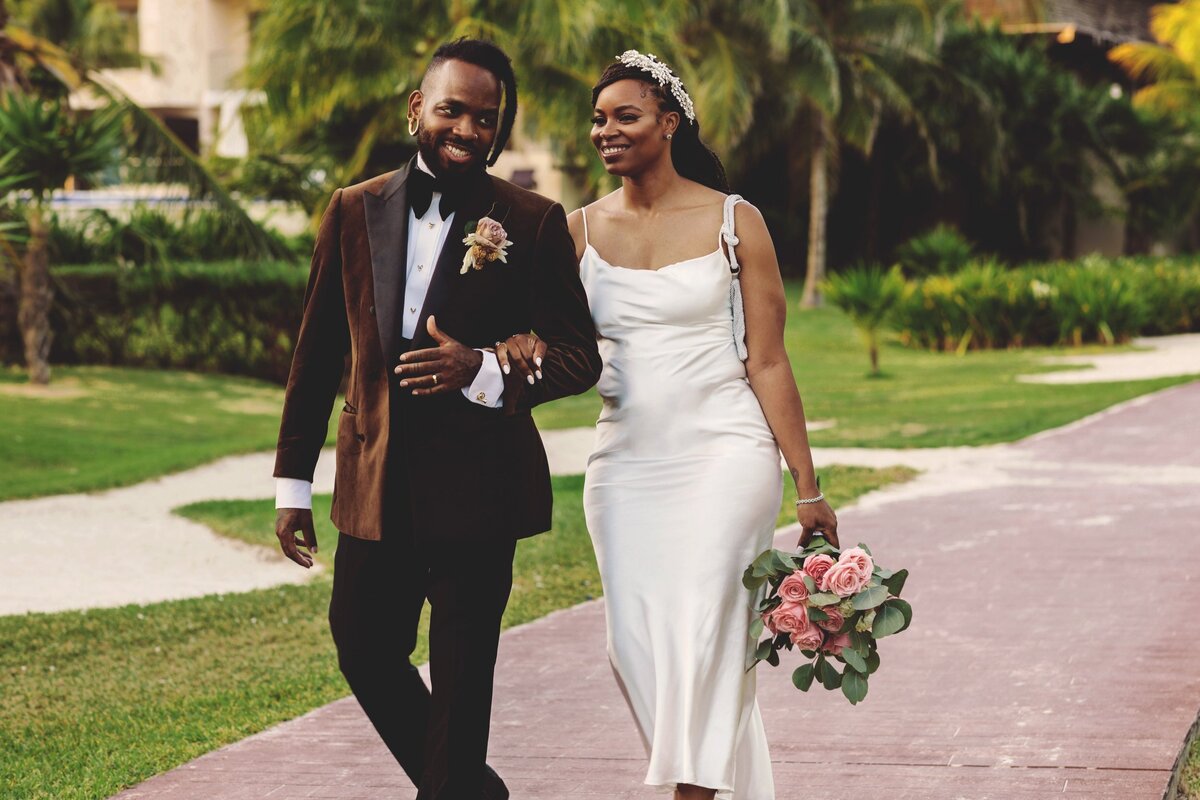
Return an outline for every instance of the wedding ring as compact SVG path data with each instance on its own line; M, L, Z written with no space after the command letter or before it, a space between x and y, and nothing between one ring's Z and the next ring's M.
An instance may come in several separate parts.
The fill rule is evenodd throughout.
M434 373L432 376L434 386L437 386L439 378L437 373Z

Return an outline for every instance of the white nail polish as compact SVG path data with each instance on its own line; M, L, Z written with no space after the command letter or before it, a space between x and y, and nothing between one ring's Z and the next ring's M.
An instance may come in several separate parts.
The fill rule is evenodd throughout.
M538 369L535 373L536 378L540 380L543 376L542 377L542 372Z
M535 359L535 363L539 366L541 366L543 361L541 357L536 357Z
M503 371L506 375L510 373L510 366L506 363L502 368Z
M527 378L528 383L532 385L533 384L535 383L535 379L533 375L528 375Z

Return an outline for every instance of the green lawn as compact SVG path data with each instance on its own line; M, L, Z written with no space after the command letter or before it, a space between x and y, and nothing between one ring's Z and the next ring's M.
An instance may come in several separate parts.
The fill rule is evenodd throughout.
M0 500L107 488L126 485L233 454L274 448L278 431L282 390L268 383L242 378L194 373L101 367L61 367L56 367L51 385L45 389L30 387L21 371L0 368L0 487Z
M332 570L304 585L115 609L0 617L0 678L5 690L0 708L0 797L66 800L103 797L202 754L347 694L325 623ZM582 477L555 478L554 532L519 544L513 594L504 620L509 627L600 595L600 585L582 514ZM190 505L179 512L230 536L274 548L271 501L223 501ZM823 483L836 506L903 474L836 467L823 471ZM337 538L328 521L329 496L314 498L321 546L319 560L331 566ZM423 631L414 658L426 660L426 640Z
M1200 736L1196 736L1192 741L1188 757L1183 766L1179 786L1180 800L1200 800Z
M19 369L0 369L0 495L0 500L115 487L194 466L222 456L274 447L283 390L265 382L226 376L120 368L59 366L49 390L32 390ZM883 378L868 378L866 354L846 317L834 309L790 313L785 337L810 420L833 421L833 428L813 432L814 445L913 447L982 444L1009 441L1080 418L1123 400L1187 380L1176 378L1126 383L1062 386L1017 383L1015 375L1045 370L1037 362L1041 356L1068 351L1046 350L975 352L963 357L908 349L892 341L882 349ZM544 429L592 425L600 404L594 390L538 408L535 417ZM799 287L789 285L794 300Z
M1084 351L1046 348L971 352L964 356L910 349L893 340L885 343L880 356L884 377L869 378L866 350L846 316L832 307L803 312L796 311L800 284L790 283L790 305L785 340L809 419L833 421L833 428L812 432L812 443L818 446L922 447L985 444L1012 441L1049 428L1060 426L1126 399L1189 380L1182 377L1110 384L1045 385L1016 382L1017 375L1049 371L1038 363L1043 356ZM594 390L583 396L564 400L534 411L539 426L546 429L594 424L601 404ZM1085 352L1112 352L1106 348L1092 347Z

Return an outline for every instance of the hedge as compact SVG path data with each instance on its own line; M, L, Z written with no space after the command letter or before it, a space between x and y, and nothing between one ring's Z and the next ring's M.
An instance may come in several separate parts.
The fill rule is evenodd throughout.
M301 313L308 266L283 262L230 261L226 262L187 263L131 268L111 264L55 267L52 272L57 295L52 317L55 336L51 358L54 363L78 363L173 368L247 375L285 383ZM0 295L0 358L9 363L22 361L14 288L10 285Z
M1007 268L988 262L973 262L956 273L909 281L901 301L893 309L889 322L908 344L938 350L964 351L968 349L1126 342L1136 335L1160 335L1200 331L1200 258L1104 258L1091 255L1080 260Z

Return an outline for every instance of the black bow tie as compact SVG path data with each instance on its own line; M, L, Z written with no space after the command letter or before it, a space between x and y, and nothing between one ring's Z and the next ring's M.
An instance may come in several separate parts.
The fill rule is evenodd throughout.
M460 200L461 189L447 181L441 180L425 172L414 165L409 174L407 194L411 208L418 219L424 217L432 201L432 196L435 192L442 193L437 210L443 220L458 209Z

